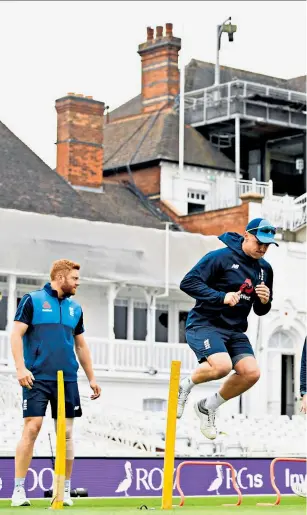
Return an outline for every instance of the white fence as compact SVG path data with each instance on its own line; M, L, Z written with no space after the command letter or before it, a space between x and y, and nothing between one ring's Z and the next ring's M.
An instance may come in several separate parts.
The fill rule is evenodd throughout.
M306 209L307 195L306 193L296 198L294 198L287 195L281 197L275 196L264 198L263 203L262 201L263 216L268 219L277 227L286 230L295 231L306 224Z
M256 179L250 180L240 180L238 183L238 192L239 198L243 194L250 193L252 192L260 195L264 197L264 198L268 198L272 197L273 193L273 183L270 179L268 182L264 182L256 181Z
M182 373L189 373L196 365L196 359L187 344L157 342L150 344L146 341L120 340L111 340L88 337L86 340L89 345L95 369L104 370L139 372L152 372L156 370L161 373L169 373L171 360L180 360ZM5 332L0 332L0 364L7 365L9 353L9 335Z
M218 209L235 206L237 197L249 193L255 193L263 197L262 204L262 216L270 220L270 222L278 228L285 230L295 231L306 224L306 214L307 192L297 198L286 195L280 196L273 195L273 183L270 179L267 183L253 180L241 180L237 183L233 179L233 187L227 183L227 189L223 188L218 184L215 192L216 196L212 201L213 209ZM223 183L223 177L218 180Z

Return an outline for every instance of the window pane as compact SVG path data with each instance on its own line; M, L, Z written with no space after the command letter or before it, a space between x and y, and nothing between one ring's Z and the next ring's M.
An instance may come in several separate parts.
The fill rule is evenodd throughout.
M185 330L186 322L188 314L188 312L184 311L180 311L179 314L179 321L178 319L179 327L179 343L186 343Z
M150 398L146 399L143 399L143 410L146 411L158 412L162 411L166 411L167 403L168 402L164 399L154 398Z
M166 311L157 309L156 312L156 329L155 340L158 342L168 342L168 312Z
M188 214L191 214L199 212L204 212L205 210L205 206L203 204L189 203L188 204Z
M127 307L125 306L114 306L114 328L115 338L118 339L127 339Z
M146 340L147 330L147 308L134 308L134 340Z
M1 300L0 301L0 330L5 330L7 323L7 303L8 299L7 296L3 296Z

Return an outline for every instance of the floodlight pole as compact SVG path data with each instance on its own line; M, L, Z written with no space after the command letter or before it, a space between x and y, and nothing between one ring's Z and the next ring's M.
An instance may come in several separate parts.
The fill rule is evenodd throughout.
M228 17L222 24L217 26L217 43L216 54L215 73L215 78L214 85L219 85L220 83L220 72L219 57L221 38L223 30L223 26L229 21L231 21L231 17Z

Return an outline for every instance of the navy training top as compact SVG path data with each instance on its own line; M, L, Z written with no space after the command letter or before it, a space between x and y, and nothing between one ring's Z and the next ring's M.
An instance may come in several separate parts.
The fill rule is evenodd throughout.
M243 237L233 232L223 233L219 238L227 247L207 253L186 275L181 282L180 289L196 300L195 306L188 314L186 328L202 326L206 321L216 326L241 332L245 332L248 326L247 319L253 305L254 312L259 316L265 315L270 311L273 294L273 271L271 265L264 259L254 259L243 252L242 247ZM255 292L255 286L263 281L270 290L270 301L266 304L262 304ZM223 303L226 293L241 290L240 302L232 307Z
M25 295L20 302L14 320L27 324L28 328L23 338L23 345L25 365L33 374L36 380L57 380L57 370L63 370L65 381L70 382L77 381L77 372L79 367L74 350L74 336L84 333L82 308L78 303L67 296L60 300L56 291L51 288L51 284L47 283L43 289L37 290Z

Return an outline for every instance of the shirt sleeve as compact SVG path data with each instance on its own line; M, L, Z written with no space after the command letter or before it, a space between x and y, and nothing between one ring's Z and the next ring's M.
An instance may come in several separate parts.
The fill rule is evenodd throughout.
M84 330L83 316L83 312L81 312L80 318L75 328L74 335L76 336L81 334L84 333L85 329Z
M16 312L15 316L14 321L18 321L28 325L28 326L32 324L33 314L33 304L31 296L29 294L25 294L21 299Z
M307 393L307 389L306 364L306 358L307 360L306 351L306 342L307 338L305 338L301 359L300 379L300 392L302 396L306 394Z
M217 277L221 270L220 269L219 260L215 251L213 251L204 256L186 275L180 283L180 289L188 295L196 300L210 304L223 306L224 300L226 293L224 292L215 290L214 287Z

